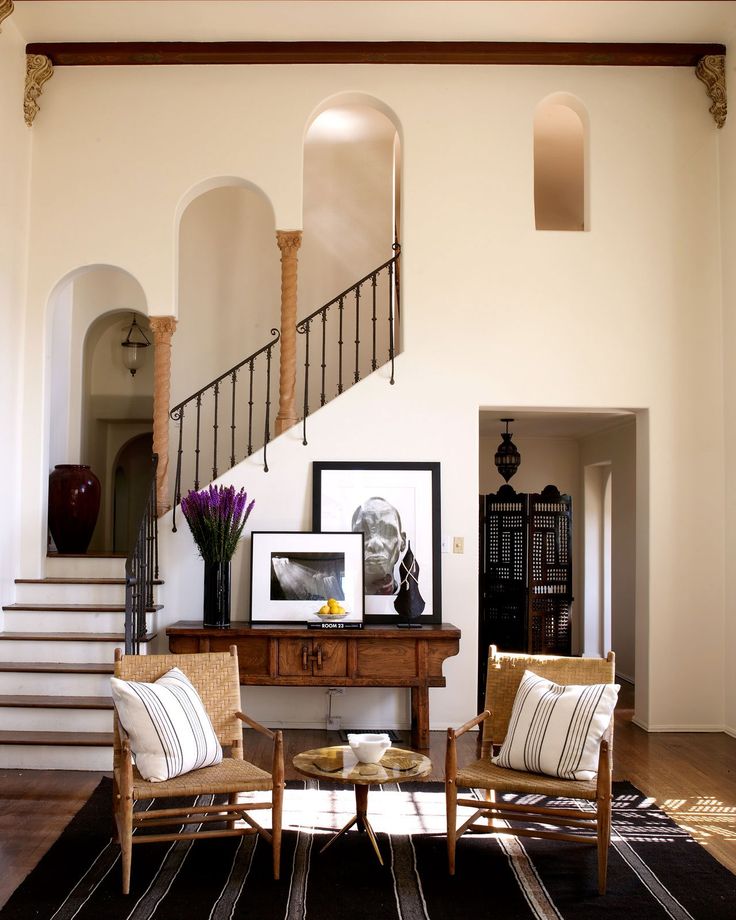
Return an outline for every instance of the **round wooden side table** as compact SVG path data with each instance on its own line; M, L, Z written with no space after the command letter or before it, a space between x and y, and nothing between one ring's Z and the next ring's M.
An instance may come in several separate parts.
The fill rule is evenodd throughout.
M383 862L375 835L367 816L368 791L371 784L398 783L423 777L431 772L432 766L429 758L415 751L397 748L388 748L378 764L367 764L358 761L349 745L341 745L310 750L296 755L293 759L293 766L301 774L309 777L343 783L353 783L355 787L356 813L347 824L332 836L319 852L323 852L355 824L359 831L366 831L381 866Z

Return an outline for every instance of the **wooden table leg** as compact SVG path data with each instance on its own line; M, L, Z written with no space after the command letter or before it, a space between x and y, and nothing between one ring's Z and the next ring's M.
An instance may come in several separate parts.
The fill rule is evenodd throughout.
M425 750L429 748L429 687L425 686L416 686L411 688L411 744L414 749Z
M330 839L321 849L319 853L322 853L329 847L343 834L355 824L360 832L366 832L370 840L377 857L381 865L384 865L375 834L367 817L367 807L369 786L362 784L355 784L356 810L356 815L352 817L348 823L335 834Z

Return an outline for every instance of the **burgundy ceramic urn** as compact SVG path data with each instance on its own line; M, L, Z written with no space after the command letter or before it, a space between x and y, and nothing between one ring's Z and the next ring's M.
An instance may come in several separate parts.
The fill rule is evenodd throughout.
M62 553L77 554L86 552L94 530L99 510L101 489L99 480L88 465L63 464L55 466L49 477L49 503L48 512L49 528L58 552Z

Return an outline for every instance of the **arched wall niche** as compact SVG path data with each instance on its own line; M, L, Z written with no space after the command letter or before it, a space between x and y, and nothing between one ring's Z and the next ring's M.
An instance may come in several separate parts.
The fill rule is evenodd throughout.
M299 294L300 313L305 316L348 287L390 257L395 235L400 239L399 214L401 140L401 125L395 113L378 98L363 93L341 93L323 100L308 117L304 133L303 180L303 238L300 251Z
M569 93L560 92L549 95L538 104L535 110L533 127L534 185L534 203L535 225L537 230L583 231L590 229L589 194L589 116L581 100Z
M183 199L177 215L178 290L176 307L177 327L172 342L171 403L176 404L258 349L270 339L270 328L280 325L280 255L276 241L274 211L270 198L253 183L233 176L207 180L188 192Z

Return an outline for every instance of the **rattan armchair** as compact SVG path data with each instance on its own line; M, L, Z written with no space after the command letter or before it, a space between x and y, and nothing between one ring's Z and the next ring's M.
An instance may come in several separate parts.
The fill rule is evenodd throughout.
M456 841L468 830L481 833L499 833L595 844L598 852L598 887L601 894L605 894L608 850L610 840L613 719L600 744L597 776L589 781L559 779L551 776L508 769L490 763L492 753L504 740L518 686L526 669L560 685L614 683L614 653L610 652L607 658L570 658L503 653L491 646L489 652L485 705L485 711L457 729L448 728L446 758L446 797L448 864L450 874L455 874ZM509 793L581 799L593 804L594 809L536 806L527 800L522 803L505 802L495 795ZM476 726L480 726L481 736L480 758L458 769L456 739ZM478 798L458 798L458 787L484 790L485 803L479 806ZM457 828L457 805L473 808L475 812Z
M240 711L240 688L236 647L232 646L229 652L174 655L124 656L119 648L115 652L115 676L124 680L154 682L173 667L180 668L198 691L223 750L223 761L219 764L198 769L162 782L149 782L142 777L134 765L128 737L114 714L114 737L113 808L117 838L122 850L122 883L124 895L129 893L133 845L147 842L258 834L273 846L273 879L279 879L282 811L284 779L282 731L271 731ZM243 722L273 741L272 765L270 773L243 759ZM144 810L136 810L136 803L154 798L193 797L201 795L217 795L222 804ZM270 831L255 821L248 812L264 809L272 810L272 826ZM137 829L173 824L186 828L177 832L137 834ZM239 793L269 792L265 800L238 802ZM192 824L201 825L199 830L186 829Z

